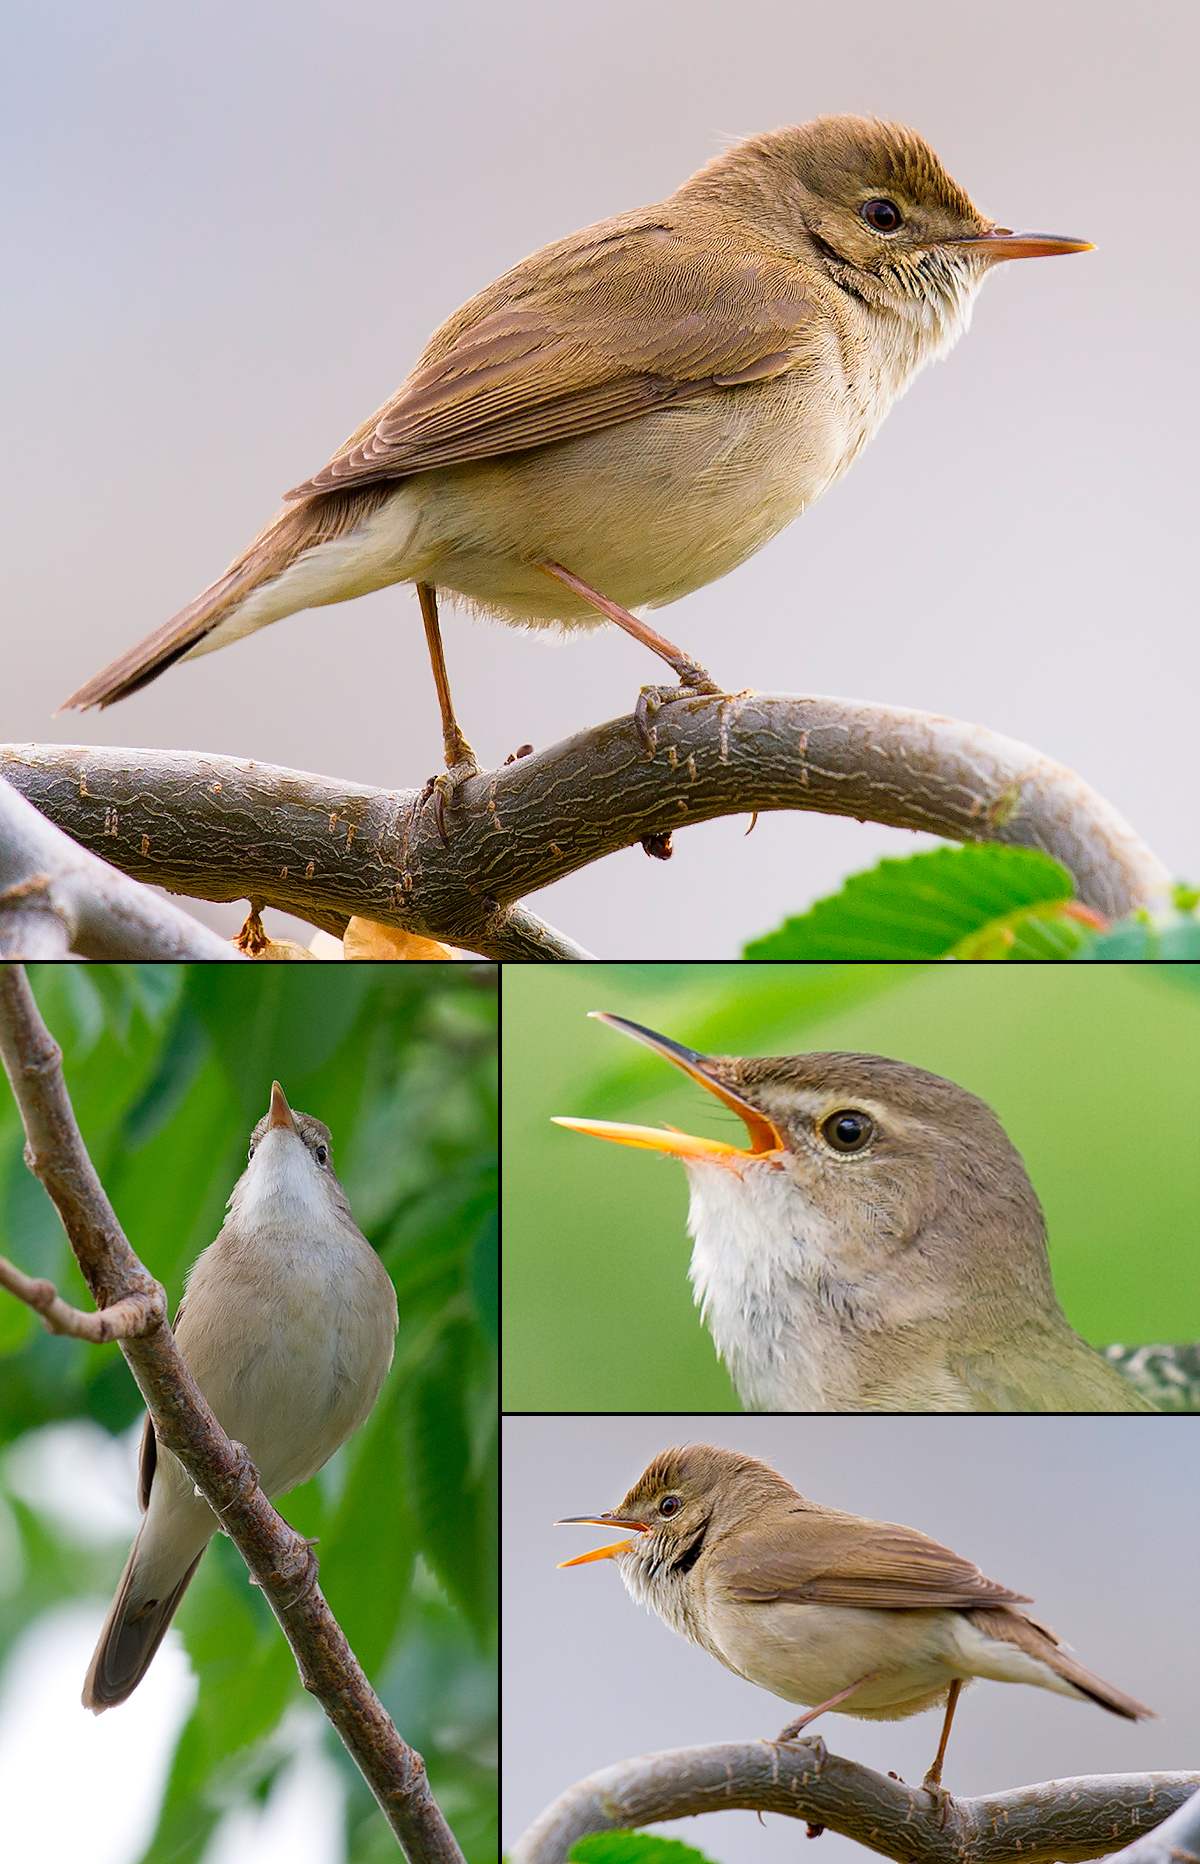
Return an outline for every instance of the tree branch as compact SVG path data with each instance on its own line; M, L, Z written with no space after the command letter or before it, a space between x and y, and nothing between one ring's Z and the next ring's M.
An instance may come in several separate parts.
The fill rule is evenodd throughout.
M1200 1791L1197 1791L1181 1806L1151 1832L1135 1840L1116 1855L1120 1864L1200 1864Z
M422 1757L404 1743L373 1691L315 1582L316 1561L307 1542L290 1528L265 1497L244 1449L230 1442L193 1380L166 1325L164 1292L141 1264L121 1230L79 1134L62 1073L62 1054L40 1016L22 966L0 966L0 1050L27 1133L26 1162L55 1202L89 1287L103 1310L142 1305L151 1330L121 1336L121 1347L150 1411L157 1437L181 1462L234 1541L267 1598L294 1652L304 1687L316 1696L360 1769L412 1864L463 1864L462 1854L430 1791Z
M952 840L984 840L1042 849L1069 868L1082 903L1112 918L1156 899L1170 883L1167 871L1118 814L1069 769L1002 735L935 715L843 699L748 694L669 703L657 715L653 753L640 741L631 716L614 720L465 783L445 807L448 847L442 843L435 801L416 791L385 791L246 761L198 754L60 746L0 746L0 769L61 828L138 877L207 899L251 897L338 932L352 913L499 958L568 958L586 955L515 905L524 896L615 851L700 821L750 811L805 809L931 832Z
M934 1795L829 1753L819 1736L782 1744L765 1741L686 1748L634 1758L601 1770L570 1788L540 1815L511 1849L510 1864L563 1864L575 1842L587 1835L727 1809L770 1811L828 1828L903 1864L1074 1864L1116 1850L1136 1832L1159 1823L1184 1803L1200 1782L1200 1773L1159 1773L1086 1777L1045 1783L976 1798L947 1801L944 1818ZM1137 1864L1161 1864L1156 1857Z
M172 903L164 901L62 832L0 775L0 956L58 959L73 953L89 958L232 959L240 956L225 941Z

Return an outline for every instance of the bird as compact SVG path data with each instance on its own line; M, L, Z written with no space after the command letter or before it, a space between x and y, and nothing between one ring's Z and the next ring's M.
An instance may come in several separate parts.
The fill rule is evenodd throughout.
M704 667L630 611L667 604L731 571L794 519L845 472L909 381L965 331L979 285L997 262L1090 250L1087 240L1003 228L981 213L914 129L874 119L837 115L751 137L722 151L660 204L619 214L533 253L459 309L436 330L401 387L284 504L226 571L190 604L70 695L63 709L109 705L143 687L175 662L210 652L298 610L339 602L399 581L416 584L441 712L448 796L478 765L454 714L441 639L438 597L448 597L480 615L529 628L585 629L615 622L667 662L681 687L649 690L639 698L639 722L668 699L721 690Z
M269 1111L253 1129L246 1169L233 1189L222 1230L191 1268L173 1330L182 1357L227 1435L245 1447L268 1497L281 1496L311 1477L368 1418L390 1366L399 1315L394 1287L383 1264L354 1221L349 1202L334 1172L330 1129L312 1116L290 1109L279 1082L273 1083ZM81 1700L97 1714L126 1700L146 1673L219 1522L174 1454L158 1443L148 1414L142 1434L138 1499L144 1515L89 1667Z
M1053 1288L1042 1209L1019 1155L987 1103L951 1081L891 1058L850 1052L744 1059L704 1055L627 1019L596 1011L596 1019L647 1045L737 1113L750 1135L748 1146L622 1123L559 1116L556 1125L681 1159L690 1183L691 1280L697 1303L745 1409L770 1411L1153 1412L1156 1408L1070 1328Z
M950 1727L962 1688L975 1678L1031 1684L1077 1700L1089 1700L1127 1720L1155 1719L1154 1711L1085 1669L1062 1649L1055 1634L1020 1608L1031 1600L987 1579L979 1568L914 1529L838 1511L807 1499L773 1468L755 1458L707 1443L660 1452L615 1510L567 1518L559 1524L590 1523L633 1530L630 1537L561 1563L564 1568L612 1558L631 1597L653 1609L668 1626L747 1680L808 1712L788 1723L775 1740L786 1743L827 1710L870 1720L896 1720L945 1704L940 1744L923 1784L938 1795Z

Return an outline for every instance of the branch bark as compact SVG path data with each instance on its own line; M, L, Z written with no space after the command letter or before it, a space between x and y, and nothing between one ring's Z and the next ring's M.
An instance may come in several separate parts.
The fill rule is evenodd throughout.
M946 1801L945 1818L934 1795L829 1753L818 1736L780 1745L766 1741L687 1748L633 1758L602 1770L571 1787L541 1814L511 1849L510 1864L562 1864L577 1841L587 1835L727 1809L770 1811L834 1830L901 1864L1072 1864L1112 1852L1180 1808L1200 1783L1200 1773L1159 1773L1086 1777L1039 1784L976 1798ZM1158 1858L1145 1858L1137 1864L1162 1864Z
M61 831L0 775L0 957L59 959L71 955L110 959L232 959L240 956L221 938L172 903L163 900Z
M497 957L562 959L586 955L516 905L523 896L620 849L703 820L741 812L804 809L931 832L952 840L984 840L1042 849L1069 868L1082 903L1112 918L1158 899L1170 883L1166 869L1120 816L1073 772L999 733L929 714L852 700L744 694L669 703L656 717L654 750L648 753L630 716L614 720L465 783L445 808L448 847L442 843L434 802L417 791L387 791L236 759L192 754L66 746L0 746L0 770L66 832L140 878L212 900L251 897L338 932L351 913Z
M229 1441L188 1371L167 1324L164 1291L140 1262L123 1233L80 1137L63 1076L61 1051L41 1018L22 966L0 965L0 1052L26 1127L25 1162L45 1186L59 1212L90 1290L102 1311L140 1314L140 1326L121 1335L121 1347L153 1418L156 1435L180 1460L242 1554L292 1646L304 1687L317 1697L368 1783L412 1864L463 1864L462 1854L431 1793L421 1756L403 1741L367 1680L315 1582L317 1563L307 1542L290 1528L265 1497L243 1448ZM41 1291L50 1286L21 1276L37 1310L76 1314L50 1290L51 1302L43 1302ZM22 1299L30 1297L9 1280L6 1285Z

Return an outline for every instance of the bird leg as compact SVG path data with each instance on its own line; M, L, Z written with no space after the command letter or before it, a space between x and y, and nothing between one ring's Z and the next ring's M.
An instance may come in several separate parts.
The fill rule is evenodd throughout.
M788 1724L775 1739L775 1743L784 1743L792 1740L817 1717L841 1703L862 1687L880 1677L884 1672L876 1671L865 1675L827 1700L806 1712L803 1716Z
M950 1729L958 1699L963 1687L962 1679L956 1678L950 1684L947 1696L945 1716L938 1748L935 1758L923 1781L924 1789L932 1791L940 1791L942 1770Z
M443 846L449 846L445 823L445 803L461 783L478 772L478 765L472 748L459 727L453 708L439 624L436 591L433 585L418 582L417 589L441 716L446 774L428 779L417 803L418 810L431 796L435 798L436 824Z
M635 713L635 722L639 736L652 753L654 747L654 730L648 719L662 704L695 694L718 695L723 691L702 666L632 613L598 592L561 565L548 559L536 559L535 566L571 590L591 606L648 648L671 667L679 680L681 689L645 688L639 696Z
M963 1687L962 1679L955 1678L950 1684L947 1696L945 1716L938 1748L935 1758L923 1781L923 1788L931 1794L940 1816L939 1822L941 1827L945 1827L952 1797L941 1785L941 1773L951 1725L958 1699Z

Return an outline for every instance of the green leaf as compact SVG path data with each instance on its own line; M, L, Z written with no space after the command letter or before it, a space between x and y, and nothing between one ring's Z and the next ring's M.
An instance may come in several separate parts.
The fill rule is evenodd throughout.
M665 1839L640 1832L625 1831L595 1834L575 1842L569 1854L569 1864L711 1864L710 1860L700 1851L679 1841Z
M851 877L839 893L817 903L810 911L746 947L744 957L763 960L806 959L863 961L933 959L949 956L960 942L1023 908L1052 905L1072 899L1075 885L1066 869L1037 850L970 843L958 848L944 847L899 860L886 858L871 871Z

